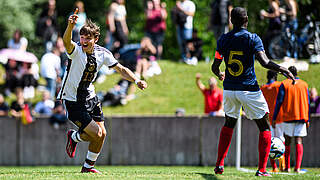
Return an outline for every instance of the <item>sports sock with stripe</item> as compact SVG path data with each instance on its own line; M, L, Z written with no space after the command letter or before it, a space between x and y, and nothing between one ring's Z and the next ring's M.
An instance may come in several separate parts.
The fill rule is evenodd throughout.
M85 162L83 166L86 168L93 168L98 156L99 156L99 153L95 153L88 151L87 156L85 160Z

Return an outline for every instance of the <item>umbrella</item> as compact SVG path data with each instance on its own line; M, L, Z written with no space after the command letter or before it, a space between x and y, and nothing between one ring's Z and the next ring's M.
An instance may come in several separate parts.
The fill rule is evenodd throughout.
M32 63L36 63L38 60L36 56L32 53L29 52L16 49L4 49L0 50L0 59L10 59L18 61Z

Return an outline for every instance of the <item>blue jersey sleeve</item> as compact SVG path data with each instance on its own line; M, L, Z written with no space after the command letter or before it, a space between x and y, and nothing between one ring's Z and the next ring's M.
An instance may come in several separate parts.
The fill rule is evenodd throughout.
M255 53L260 51L264 51L264 47L261 39L257 34L254 34L253 41L253 46L254 52L252 53L256 54Z
M280 87L279 86L279 91L277 96L276 105L274 111L273 119L271 120L275 121L280 110L280 108L284 100L285 92L284 86L282 83Z
M222 42L224 38L224 34L222 35L221 35L219 39L217 41L217 46L216 51L218 51L221 55L222 51L222 47L223 49L222 44Z

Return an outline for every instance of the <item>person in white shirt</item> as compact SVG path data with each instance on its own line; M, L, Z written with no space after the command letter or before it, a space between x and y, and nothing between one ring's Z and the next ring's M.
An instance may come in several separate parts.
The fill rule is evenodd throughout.
M189 59L187 58L186 57L186 41L192 39L193 23L193 17L195 14L196 8L195 3L190 0L182 0L182 2L178 0L176 3L176 6L178 10L184 13L187 17L186 16L186 21L183 26L177 26L177 39L180 51L181 51L181 54L182 60L186 62Z
M73 130L69 130L67 134L67 143L66 150L69 157L74 158L77 143L83 141L89 141L88 151L85 162L82 168L81 172L86 173L101 173L93 167L100 153L106 136L106 132L101 104L95 93L93 83L97 76L99 69L104 65L114 69L124 78L132 82L135 82L140 89L144 89L147 88L147 83L138 79L133 72L119 63L107 49L95 44L98 41L100 33L100 28L94 23L89 20L86 23L80 30L80 42L76 43L72 41L72 31L77 21L78 15L75 13L69 17L68 24L63 37L63 41L68 55L71 60L68 66L62 83L62 87L58 95L57 99L62 99L66 107L68 119L80 128L78 131Z
M110 6L108 16L107 14L107 19L110 32L111 32L112 36L114 42L113 43L112 52L117 53L122 47L128 43L128 36L129 32L126 21L127 12L125 6L125 0L113 0L113 1Z
M53 52L49 52L43 55L41 59L40 70L41 76L44 77L47 83L46 86L47 89L50 93L52 99L55 97L56 93L56 82L59 76L59 73L61 68L61 64L60 53L59 51L55 46L52 51Z

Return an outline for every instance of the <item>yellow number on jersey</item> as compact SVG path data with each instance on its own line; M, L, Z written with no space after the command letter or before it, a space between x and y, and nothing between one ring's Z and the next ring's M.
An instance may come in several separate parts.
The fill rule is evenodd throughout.
M234 63L238 65L239 66L239 70L235 72L229 67L228 68L229 73L233 76L238 76L242 74L243 72L243 66L241 61L237 59L234 59L233 56L236 55L243 55L243 51L230 51L230 53L228 62L229 66L230 64L234 64Z

